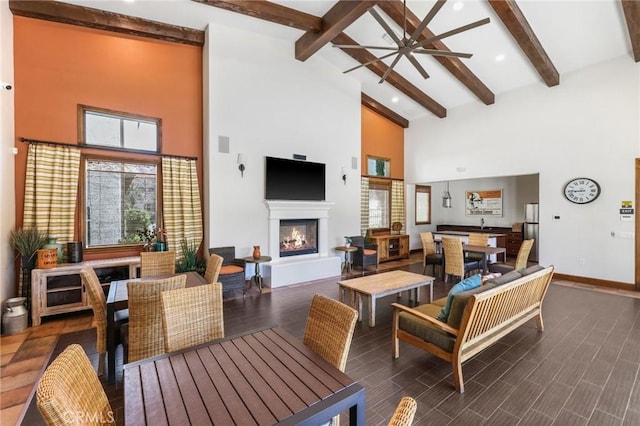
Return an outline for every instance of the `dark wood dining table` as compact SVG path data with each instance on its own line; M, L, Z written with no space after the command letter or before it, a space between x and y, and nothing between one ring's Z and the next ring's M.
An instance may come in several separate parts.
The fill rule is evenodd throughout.
M484 258L483 267L483 273L485 276L488 272L487 266L488 264L488 256L495 254L506 253L506 247L498 247L480 246L465 244L463 244L463 252L470 252L483 254Z
M359 384L308 348L298 339L278 326L220 340L184 350L124 365L124 412L126 425L194 424L247 425L318 425L349 409L350 425L365 425L365 389Z
M161 277L147 277L143 279L138 278L114 281L110 282L109 292L107 298L107 379L109 384L114 384L116 380L115 361L116 343L117 339L115 322L116 312L128 308L128 298L127 283L131 281L146 281L161 278L166 278L166 275ZM206 279L196 272L186 272L186 282L185 287L191 287L206 284Z

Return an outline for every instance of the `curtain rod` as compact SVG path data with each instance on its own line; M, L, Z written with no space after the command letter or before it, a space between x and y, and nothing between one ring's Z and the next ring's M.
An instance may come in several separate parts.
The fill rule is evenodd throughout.
M25 143L31 143L61 146L66 146L78 148L85 148L118 152L125 153L130 153L148 155L192 160L197 161L198 157L194 157L175 155L165 154L140 150L135 150L116 147L112 147L96 145L83 145L60 142L38 140L21 137L19 140Z

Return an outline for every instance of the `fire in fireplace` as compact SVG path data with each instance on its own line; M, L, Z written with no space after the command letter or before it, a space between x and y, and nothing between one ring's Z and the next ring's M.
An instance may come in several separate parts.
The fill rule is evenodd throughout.
M305 254L318 253L318 219L296 219L294 220L280 220L280 257L292 256Z

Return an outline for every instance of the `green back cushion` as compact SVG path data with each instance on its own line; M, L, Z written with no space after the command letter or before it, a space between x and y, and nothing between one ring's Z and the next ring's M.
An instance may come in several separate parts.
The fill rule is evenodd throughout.
M472 295L497 287L497 284L488 283L484 285L467 291L458 293L454 296L449 315L447 322L448 325L459 330L467 302Z
M480 286L481 282L481 274L477 274L462 281L461 281L452 287L448 294L446 303L436 318L438 320L446 323L448 320L449 314L453 300L453 297L458 293L465 291L474 289Z
M496 285L500 285L505 284L521 277L522 276L520 272L518 271L512 271L498 277L489 280L485 283L491 283Z
M546 269L542 266L538 265L532 265L525 269L524 268L517 271L522 275L523 276L524 276Z

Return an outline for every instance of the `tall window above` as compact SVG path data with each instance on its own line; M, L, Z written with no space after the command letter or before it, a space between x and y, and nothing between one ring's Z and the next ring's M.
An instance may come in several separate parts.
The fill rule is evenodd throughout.
M369 186L369 228L386 228L390 227L391 190L391 181L370 181Z
M92 107L80 106L82 118L81 140L87 145L97 145L139 151L160 152L160 134L161 123L159 119L111 111Z
M112 246L116 245L137 244L143 242L141 232L157 223L157 205L158 199L157 192L157 165L149 163L124 162L111 160L97 159L86 159L85 166L86 170L85 175L85 239L87 247Z
M367 174L370 176L386 177L390 177L390 160L388 159L370 156L367 156Z

